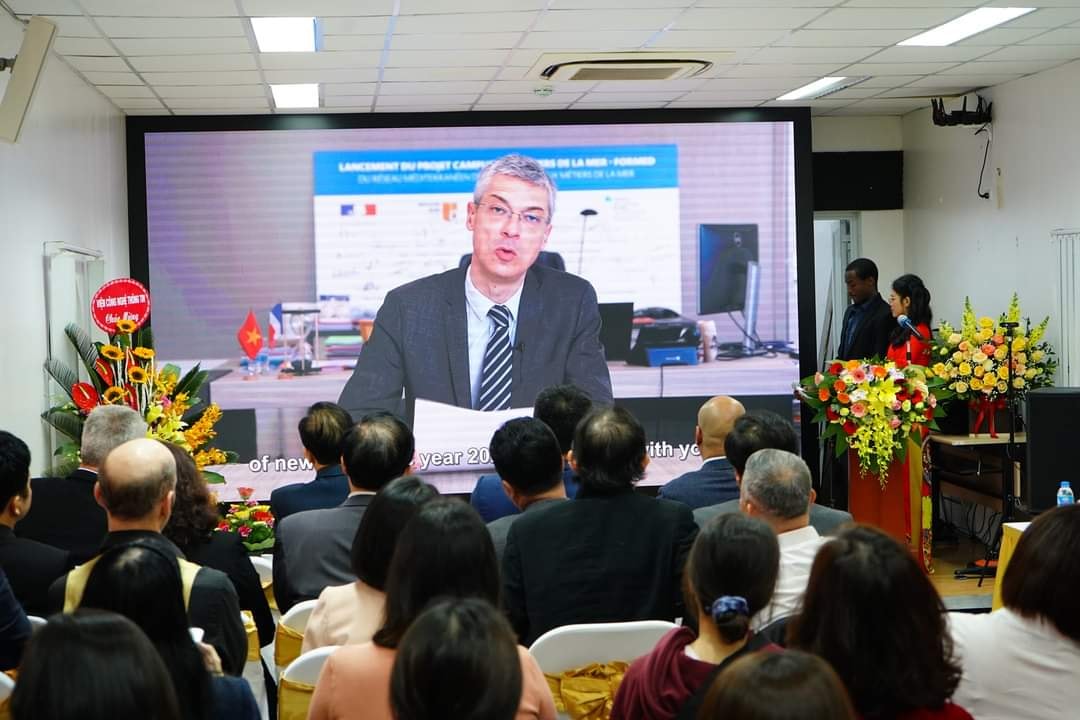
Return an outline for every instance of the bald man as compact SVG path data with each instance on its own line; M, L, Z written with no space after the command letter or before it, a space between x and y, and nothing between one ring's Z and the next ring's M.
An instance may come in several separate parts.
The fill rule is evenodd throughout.
M171 514L175 498L176 468L172 455L162 442L141 438L123 443L109 452L100 468L93 494L106 513L108 531L99 552L104 552L115 546L134 543L150 547L177 559L183 585L189 625L205 630L204 641L216 648L226 672L237 675L242 671L247 655L247 642L236 591L225 573L188 562L177 546L160 534ZM97 560L96 556L55 581L49 591L51 605L54 611L72 612L80 606L83 590Z
M660 488L658 497L679 501L694 509L739 498L739 490L732 465L726 459L725 442L735 423L745 412L743 405L733 398L726 396L716 396L705 402L699 410L695 435L695 441L703 461L702 467L675 478Z

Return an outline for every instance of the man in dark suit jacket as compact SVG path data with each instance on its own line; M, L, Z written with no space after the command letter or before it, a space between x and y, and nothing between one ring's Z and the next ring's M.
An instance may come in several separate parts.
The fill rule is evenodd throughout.
M205 630L204 641L215 648L227 673L239 676L246 661L247 641L236 592L229 578L219 571L187 563L179 549L160 533L170 516L175 495L176 467L171 453L157 440L141 438L127 442L111 451L102 465L94 495L107 512L108 532L101 546L102 550L133 542L149 545L177 558L184 584L189 625ZM83 589L96 561L92 559L55 581L49 589L50 610L71 612L80 606Z
M564 382L578 386L599 404L612 403L611 381L599 337L600 319L595 290L586 280L533 263L549 237L555 192L553 184L537 161L514 154L495 160L480 172L465 224L473 234L472 262L467 269L456 269L420 279L390 291L377 314L372 334L362 350L354 372L342 392L339 403L357 417L375 408L403 414L402 393L407 401L418 398L469 408L497 409L532 406L541 389ZM501 341L504 331L508 338L510 390L508 400L500 391L494 403L481 403L485 356L502 359ZM502 364L491 370L500 389L507 370Z
M37 478L33 480L34 510L16 525L15 534L19 537L35 540L69 552L73 563L81 563L97 554L107 531L106 513L94 498L94 487L97 481L97 469L112 449L130 440L146 436L147 425L138 412L126 406L97 406L87 417L82 430L79 468L65 478Z
M896 324L888 304L882 298L878 290L878 269L874 262L866 258L856 258L846 267L845 282L851 303L845 311L837 355L841 360L872 358L884 358L888 349L889 337Z
M289 516L277 526L274 550L273 585L275 598L282 614L299 601L317 598L326 586L346 584L356 580L351 561L351 550L362 516L377 491L392 480L408 473L414 452L414 441L411 431L401 420L387 412L370 413L346 433L342 445L342 463L349 479L350 493L339 507L305 511Z
M270 497L271 510L278 524L286 517L297 512L316 509L338 507L349 493L348 480L341 466L342 439L353 424L351 416L342 407L330 402L317 402L311 406L299 423L298 430L306 459L313 464L316 470L316 478L310 482L290 484L273 490Z
M571 385L557 385L545 389L537 396L532 415L548 426L554 433L564 459L564 468L562 476L566 497L573 498L577 494L578 484L573 471L569 465L569 454L575 429L578 423L592 409L592 401L583 391ZM481 475L470 496L470 503L487 523L521 512L505 491L502 479L498 474Z
M715 504L738 498L739 490L732 465L727 459L724 443L736 420L746 412L743 405L732 397L716 396L707 401L699 408L697 425L695 429L695 442L703 459L703 466L673 479L659 489L658 497L682 502L693 509Z
M28 447L17 437L0 429L0 566L6 573L16 597L22 605L27 614L42 616L48 614L47 593L51 583L66 572L70 566L68 553L36 541L14 537L13 528L30 511L32 500L29 472L31 457Z
M581 484L577 498L520 515L510 527L502 566L507 613L522 643L528 645L549 629L567 624L658 619L672 620L683 615L681 580L685 560L697 532L690 509L681 503L652 499L634 492L634 483L642 477L648 462L644 429L627 410L617 407L595 410L581 422L575 434L571 458Z

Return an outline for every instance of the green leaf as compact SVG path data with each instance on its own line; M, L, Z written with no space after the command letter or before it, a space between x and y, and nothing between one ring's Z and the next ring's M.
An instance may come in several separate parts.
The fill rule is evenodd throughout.
M142 347L150 349L154 349L153 340L153 334L149 325L144 325L135 332L132 337L132 341L134 346Z
M196 364L176 385L176 393L186 393L190 398L194 398L203 385L209 377L209 373L205 371L200 371L200 365Z
M97 347L86 332L76 324L72 323L65 326L65 333L81 358L88 374L98 391L102 392L104 388L99 386L100 380L94 367L99 355Z
M221 484L222 485L226 484L226 480L222 474L212 471L203 470L202 474L207 483L213 485Z
M242 543L250 553L259 553L273 548L275 540L271 537L261 541L250 543L242 540Z
M54 358L51 358L45 362L45 368L49 374L65 392L69 398L73 399L72 394L72 387L79 382L77 373L64 363Z
M84 421L77 413L54 408L52 408L41 414L42 419L44 420L59 432L70 438L76 443L80 443L83 429Z

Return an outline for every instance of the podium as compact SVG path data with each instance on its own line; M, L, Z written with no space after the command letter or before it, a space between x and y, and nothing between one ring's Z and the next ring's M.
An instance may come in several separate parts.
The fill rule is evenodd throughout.
M876 474L865 473L860 469L858 457L854 451L848 450L848 474L849 510L855 522L867 524L879 528L909 548L926 572L932 574L931 535L932 510L929 479L924 474L923 454L926 448L926 441L908 437L906 458L894 460L889 469L883 489Z

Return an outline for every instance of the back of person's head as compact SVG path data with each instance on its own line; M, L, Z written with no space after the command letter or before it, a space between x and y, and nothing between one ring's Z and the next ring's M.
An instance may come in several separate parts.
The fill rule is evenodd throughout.
M533 496L550 490L562 482L563 458L555 435L546 423L538 419L524 417L509 420L494 433L490 446L491 458L500 477L524 497Z
M704 525L698 535L689 554L685 572L685 585L688 607L698 609L711 618L724 642L733 643L746 637L750 627L750 619L769 604L774 591L779 567L779 548L776 534L762 521L737 513L721 514Z
M395 720L513 720L520 702L523 681L515 636L506 618L487 601L474 598L440 600L431 605L415 620L402 639L395 658L390 682L390 701Z
M438 489L415 476L405 476L392 481L378 491L362 517L351 547L351 566L356 576L368 586L381 591L385 589L389 567L402 529L417 512L421 506L439 495Z
M724 445L727 459L739 475L743 474L748 458L757 451L768 448L783 450L793 453L798 453L798 439L792 422L776 413L768 410L751 410L736 420L731 431L726 437Z
M107 513L111 516L125 520L141 520L157 513L162 503L175 488L177 468L171 452L158 441L146 438L142 438L129 441L113 449L106 457L99 469L98 485Z
M99 468L109 453L115 448L131 440L147 437L147 423L138 412L125 405L99 405L90 412L84 423L81 438L80 456L82 464L95 468Z
M189 453L179 446L172 443L160 441L173 457L176 467L175 499L169 520L162 532L167 537L179 546L185 548L208 539L218 521L218 512L211 498L210 491L205 478Z
M857 711L864 718L891 718L915 709L939 707L952 696L961 675L946 627L945 610L938 593L906 547L876 528L854 525L820 548L813 564L801 611L788 627L788 646L813 653L829 661L847 688Z
M26 497L29 491L29 472L31 456L28 446L18 437L8 432L0 430L0 513L15 496Z
M846 690L834 671L827 662L811 654L794 650L781 653L759 652L739 658L717 676L707 693L699 717L738 720L857 720Z
M390 481L405 474L413 458L414 452L414 437L408 426L392 413L380 411L366 415L346 433L342 443L342 455L344 469L354 487L372 491L377 491Z
M81 610L71 614L51 616L47 624L34 633L24 657L11 701L11 709L13 720L113 720L117 718L143 718L147 720L180 720L181 714L171 680L162 660L142 631L130 621L113 613Z
M494 547L489 531L477 512L468 504L453 498L436 498L424 504L401 532L387 576L385 618L383 626L375 633L373 640L378 646L395 648L411 623L434 598L444 596L457 598L474 597L485 599L495 606L499 605L501 584Z
M899 298L910 298L910 304L906 313L913 324L928 324L932 323L931 296L929 291L919 276L912 274L905 274L895 279L892 284L892 290Z
M577 475L582 487L594 493L610 493L629 488L643 477L647 463L647 443L644 428L627 409L619 407L594 409L579 424L575 433L572 452Z
M856 258L849 263L845 268L845 272L853 272L857 278L861 280L872 279L877 282L879 278L879 273L878 268L874 262L867 258Z
M741 486L743 500L750 502L759 513L777 520L789 520L808 514L813 497L812 478L809 468L803 459L791 452L767 448L756 452L747 460Z
M342 407L332 402L320 401L310 406L305 416L299 421L298 430L302 445L320 465L337 465L342 459L342 440L353 424L350 414Z
M1080 505L1069 505L1057 508L1039 516L1022 535L1007 566L1002 587L1002 599L1005 607L1027 618L1044 620L1051 623L1061 634L1080 644L1080 608L1073 592L1067 588L1080 588L1080 556L1076 553L1080 545Z
M165 664L186 717L205 718L210 714L211 694L209 677L201 656L190 635L183 595L183 586L177 560L155 547L134 543L113 547L102 554L93 567L85 586L80 607L111 611L130 619L142 630L157 650Z
M592 408L592 402L588 394L576 386L566 384L548 387L539 393L534 404L533 416L548 425L556 436L561 454L565 455L571 448L576 427Z

